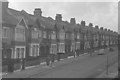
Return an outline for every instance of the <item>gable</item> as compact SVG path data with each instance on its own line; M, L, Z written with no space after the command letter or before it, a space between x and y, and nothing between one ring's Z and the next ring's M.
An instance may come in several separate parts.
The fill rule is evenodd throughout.
M19 24L19 25L24 26L26 26L24 20L23 22L23 18L20 23Z
M23 26L28 29L28 27L24 19L23 17L17 25L17 26L20 25L18 26Z

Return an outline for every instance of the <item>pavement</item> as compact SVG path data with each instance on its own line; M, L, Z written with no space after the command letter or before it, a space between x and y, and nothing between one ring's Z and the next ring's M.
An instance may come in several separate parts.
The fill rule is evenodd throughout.
M115 64L111 66L108 68L108 73L107 70L103 72L103 73L96 77L99 78L116 78L117 75L118 77L118 63L115 63Z

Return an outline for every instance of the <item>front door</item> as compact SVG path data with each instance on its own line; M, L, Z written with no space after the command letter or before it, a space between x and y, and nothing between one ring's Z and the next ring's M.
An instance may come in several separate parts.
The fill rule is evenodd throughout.
M46 47L42 46L40 48L41 53L41 57L45 57L45 48Z
M50 53L49 46L46 46L46 55L49 55Z

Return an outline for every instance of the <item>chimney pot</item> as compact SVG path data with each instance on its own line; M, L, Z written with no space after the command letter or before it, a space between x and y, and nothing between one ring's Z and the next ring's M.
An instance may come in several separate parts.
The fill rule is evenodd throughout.
M62 15L60 14L56 14L55 20L58 21L62 21Z
M96 25L95 28L99 29L99 27L100 26Z

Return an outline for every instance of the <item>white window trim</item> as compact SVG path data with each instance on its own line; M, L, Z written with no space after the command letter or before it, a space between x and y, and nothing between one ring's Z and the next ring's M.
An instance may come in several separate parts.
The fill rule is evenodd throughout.
M15 53L14 57L16 60L16 49L19 48L24 48L24 59L26 56L25 57L26 52L25 54L26 50L26 47L24 46L15 46Z
M32 54L33 50L32 52L32 46L34 45L38 45L38 54L37 52L36 56L39 56L39 44L37 43L31 43L30 46L30 54L29 55L34 57L33 52Z

